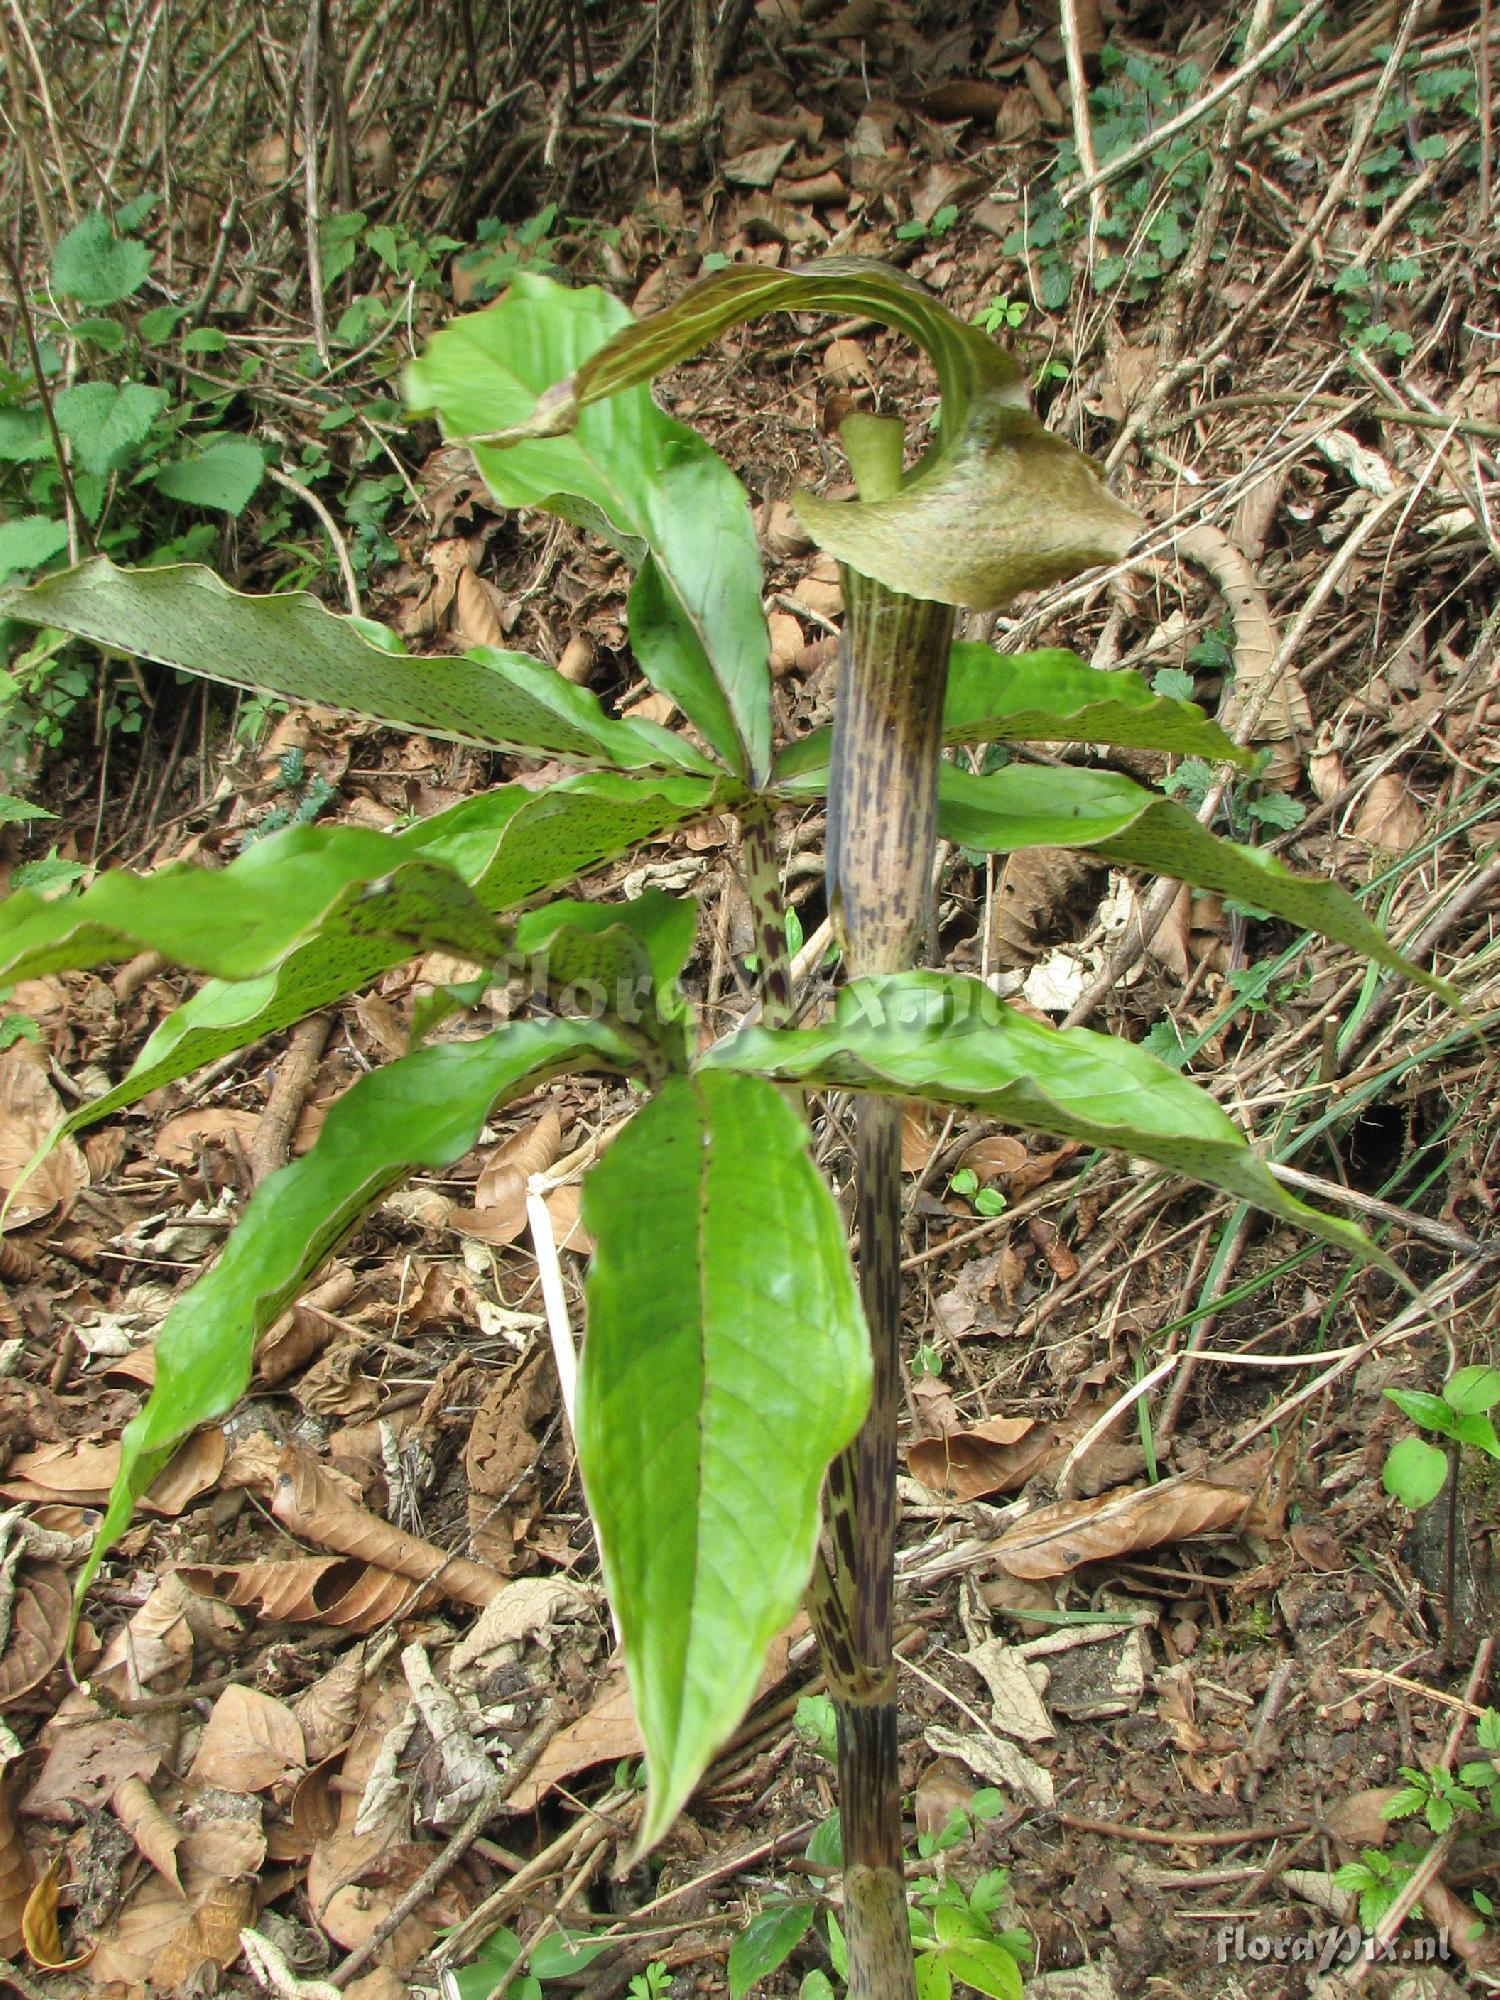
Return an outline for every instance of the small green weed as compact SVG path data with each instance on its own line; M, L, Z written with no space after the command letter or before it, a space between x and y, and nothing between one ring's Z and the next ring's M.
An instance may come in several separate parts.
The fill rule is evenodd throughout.
M1420 1428L1445 1441L1442 1448L1419 1436L1409 1436L1392 1447L1385 1461L1382 1478L1385 1490L1413 1511L1431 1502L1443 1488L1464 1445L1500 1460L1500 1441L1486 1412L1500 1399L1500 1368L1472 1366L1459 1369L1445 1384L1440 1394L1390 1389L1383 1393Z
M959 219L959 208L953 204L943 204L926 220L915 217L897 226L895 232L897 240L921 242L941 237L950 231Z
M1026 301L999 294L973 314L973 322L992 336L1004 328L1017 329L1024 323L1031 309Z
M1386 350L1400 357L1410 353L1415 341L1411 333L1388 323L1387 312L1391 292L1409 288L1421 274L1420 261L1412 257L1378 262L1370 269L1358 264L1347 266L1333 283L1332 292L1340 301L1340 311L1350 349L1356 353Z
M991 1217L1001 1214L1007 1206L1004 1196L995 1188L981 1186L977 1174L973 1169L961 1168L951 1178L949 1184L950 1192L972 1202L975 1212L982 1216Z

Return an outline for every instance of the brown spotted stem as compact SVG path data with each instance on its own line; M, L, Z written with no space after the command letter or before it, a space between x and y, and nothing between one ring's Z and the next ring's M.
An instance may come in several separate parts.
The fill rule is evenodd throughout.
M844 1902L851 2000L913 2000L915 1989L903 1868L893 1621L901 1280L900 1105L864 1095L856 1107L856 1169L860 1291L872 1342L873 1376L869 1413L855 1442L830 1468L827 1497L835 1596L847 1613L855 1669L828 1660L838 1725ZM934 853L943 702L954 609L903 595L844 567L841 572L846 608L831 751L827 877L829 910L850 976L909 970L926 938ZM900 484L899 449L892 463L889 428L866 418L860 432L844 436L864 500L880 500Z

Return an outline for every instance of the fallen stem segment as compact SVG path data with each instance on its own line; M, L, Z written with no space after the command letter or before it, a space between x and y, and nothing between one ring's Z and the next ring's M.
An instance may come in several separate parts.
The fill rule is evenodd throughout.
M850 2000L911 2000L914 1979L903 1871L892 1609L896 1526L896 1432L899 1386L901 1202L900 1105L864 1096L857 1105L856 1148L861 1295L872 1341L873 1380L870 1410L857 1440L830 1468L827 1494L835 1595L847 1613L857 1672L837 1672L828 1660L839 1731L839 1770ZM902 596L846 569L842 577L847 609L832 745L827 875L830 914L852 976L911 967L927 934L935 838L942 709L954 615L952 608Z

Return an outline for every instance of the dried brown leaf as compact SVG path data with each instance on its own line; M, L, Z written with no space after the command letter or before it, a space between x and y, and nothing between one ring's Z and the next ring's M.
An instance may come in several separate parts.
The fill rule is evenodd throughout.
M1394 772L1386 772L1376 778L1365 797L1353 828L1354 836L1387 854L1404 854L1416 845L1423 831L1423 812L1403 777Z
M597 1764L641 1755L643 1746L624 1675L615 1675L603 1683L599 1694L589 1710L555 1734L533 1768L504 1801L503 1811L515 1813L531 1812L556 1785Z
M29 1561L20 1565L11 1612L9 1638L0 1661L0 1710L36 1689L62 1657L66 1644L71 1608L71 1595L65 1570L58 1563Z
M254 1884L247 1880L231 1880L184 1869L183 1893L177 1893L162 1877L152 1872L119 1912L113 1927L101 1940L89 1968L92 1980L103 1987L118 1982L139 1991L149 1978L155 1991L174 1994L196 1989L205 1964L227 1969L240 1954L239 1931L253 1919L257 1900Z
M26 1812L41 1818L74 1818L79 1808L97 1811L132 1776L148 1781L160 1767L165 1753L164 1744L148 1735L142 1721L102 1716L88 1697L80 1697L70 1712L65 1706L43 1737L47 1745L46 1761L23 1801Z
M248 1148L261 1121L260 1113L229 1107L203 1106L186 1110L165 1121L157 1132L154 1144L155 1157L166 1165L195 1166L205 1149L211 1146Z
M401 1532L349 1500L342 1485L309 1454L291 1448L283 1453L271 1501L272 1514L290 1531L305 1540L421 1582L430 1582L448 1597L483 1609L504 1581L498 1572Z
M66 1971L86 1964L92 1953L88 1950L74 1956L65 1956L58 1920L59 1895L58 1880L62 1856L55 1856L30 1892L21 1914L20 1927L27 1955L38 1967L50 1971Z
M22 1919L33 1885L33 1867L29 1852L17 1824L12 1787L0 1784L0 1959L14 1960L23 1947Z
M507 643L507 632L502 613L503 601L498 593L466 564L457 573L453 601L454 624L459 635L467 646L487 645L503 648Z
M203 1731L192 1766L192 1775L197 1781L233 1792L260 1791L277 1785L306 1768L306 1748L300 1724L285 1703L252 1688L232 1684L218 1697Z
M119 1445L62 1442L43 1445L12 1458L0 1494L13 1500L98 1505L106 1503L119 1468ZM224 1464L225 1440L222 1428L211 1425L193 1434L154 1482L140 1504L148 1511L175 1517L217 1481Z
M980 1424L963 1433L913 1442L908 1453L908 1471L923 1485L963 1502L994 1493L1016 1491L1046 1463L1062 1454L1055 1427L1023 1418L1000 1418Z
M346 1632L369 1632L431 1600L393 1570L379 1570L351 1556L326 1556L291 1562L196 1562L174 1572L189 1589L239 1609L253 1605L263 1618L286 1624L318 1624Z
M0 1056L0 1202L18 1186L29 1161L63 1117L63 1107L47 1075L45 1052L23 1040ZM5 1228L14 1229L55 1213L66 1215L89 1178L85 1156L72 1138L62 1140L27 1180L8 1211Z
M1184 1479L1088 1499L1040 1506L1000 1536L993 1546L997 1561L1012 1575L1035 1579L1060 1576L1089 1562L1112 1559L1134 1551L1236 1527L1245 1519L1253 1494L1245 1488L1196 1479Z
M417 1880L439 1850L429 1843L395 1843L383 1832L360 1835L343 1831L318 1844L310 1861L307 1886L309 1900L322 1927L342 1946L352 1949L365 1942L381 1926L404 1892ZM405 1968L430 1947L438 1928L460 1922L468 1909L467 1879L461 1868L451 1873L426 1901L400 1925L381 1953L397 1968Z
M317 1765L343 1748L352 1737L358 1719L360 1695L363 1687L365 1648L360 1644L343 1652L331 1668L299 1694L291 1705L303 1733L309 1765Z
M165 1814L146 1784L135 1776L123 1781L110 1800L112 1809L139 1852L178 1893L182 1893L176 1862L176 1852L183 1834Z

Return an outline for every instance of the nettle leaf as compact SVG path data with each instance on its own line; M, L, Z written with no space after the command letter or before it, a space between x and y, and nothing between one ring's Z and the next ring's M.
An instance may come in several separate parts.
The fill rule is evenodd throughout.
M119 303L140 289L150 272L152 257L146 245L128 236L116 237L106 216L97 210L75 226L57 243L52 259L52 284L55 291L91 307Z
M123 1433L119 1477L76 1591L80 1599L105 1554L128 1525L134 1503L191 1430L231 1409L248 1383L255 1341L332 1250L388 1190L415 1168L446 1168L472 1148L494 1107L570 1068L627 1069L633 1053L619 1038L598 1024L553 1020L509 1025L482 1039L424 1048L362 1078L332 1106L313 1149L260 1184L216 1263L168 1312L155 1346L155 1385L145 1406Z
M695 813L709 795L708 787L687 780L668 790L619 778L590 776L563 782L540 794L516 785L473 798L389 838L404 862L425 857L458 873L489 913L504 912L538 891L564 886L578 875ZM72 1112L61 1131L69 1134L113 1115L159 1087L232 1053L359 989L411 956L414 948L406 936L350 936L335 928L319 928L264 975L253 979L208 982L163 1021L142 1048L127 1076L112 1090Z
M583 1219L598 1245L587 1279L588 1320L577 1406L577 1445L646 1752L650 1789L640 1843L657 1842L753 1697L770 1641L795 1612L815 1555L822 1477L829 1459L854 1436L869 1397L869 1345L835 1204L808 1156L804 1124L771 1085L753 1076L672 1077L615 1142L584 1184Z
M856 313L905 332L928 353L938 372L943 405L940 438L897 497L872 503L836 502L800 493L793 503L818 544L854 569L908 595L983 609L1006 603L1017 594L1125 554L1139 529L1139 517L1109 494L1093 461L1044 429L1028 412L1025 375L979 328L958 319L908 276L880 263L856 258L830 258L789 273L741 266L702 280L671 305L622 331L546 393L523 424L506 417L503 441L554 437L583 424L588 406L642 382L690 355L728 329L774 310Z
M54 399L54 414L60 431L71 441L78 466L85 472L101 478L125 465L147 436L156 417L167 401L167 391L137 383L87 382L58 391Z
M1324 879L1294 875L1272 855L1212 835L1188 810L1118 774L1071 769L1064 771L1015 763L982 778L945 764L940 781L939 829L945 838L979 852L1008 852L1039 845L1089 849L1107 858L1237 898L1345 945L1460 1007L1462 1003L1450 987L1398 953L1341 887Z
M857 979L840 994L832 1024L805 1030L744 1029L698 1059L700 1072L727 1068L818 1088L846 1088L964 1107L1012 1125L1135 1155L1230 1193L1367 1261L1389 1262L1353 1224L1325 1215L1287 1194L1207 1091L1132 1044L1083 1029L1059 1030L1006 1007L978 980L928 971Z
M236 518L243 511L264 478L265 462L261 448L246 438L226 438L210 444L193 456L163 466L152 481L158 493L185 504L220 511Z
M1153 693L1132 671L1100 672L1071 652L1057 648L1007 656L987 646L964 642L951 648L944 706L943 741L951 745L1013 741L1053 741L1143 747L1250 765L1254 757L1239 747L1194 703ZM797 741L777 756L772 784L781 784L827 770L831 732L826 726Z
M426 734L623 769L711 771L709 762L658 724L608 720L594 694L565 682L553 667L518 653L478 647L462 657L414 658L376 642L354 619L331 612L308 593L256 597L231 590L207 567L186 564L130 571L99 557L0 600L0 614L60 628L105 646L256 692L325 705Z
M488 485L507 506L542 506L602 536L639 572L647 598L632 614L632 633L640 665L651 681L674 699L725 764L754 783L765 777L770 755L768 636L760 606L761 572L745 490L702 438L658 409L644 387L588 414L572 435L496 451L485 438L524 417L543 388L580 364L629 318L627 310L599 288L571 290L523 271L499 304L456 321L436 335L406 375L409 400L438 410L448 434L468 438Z
M17 572L35 570L68 547L68 531L66 522L39 515L26 515L0 524L0 581Z

